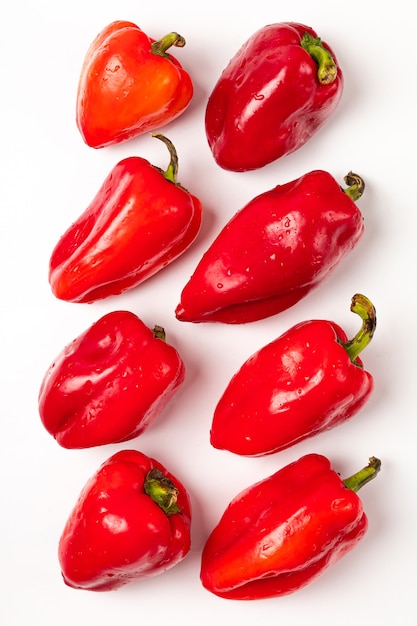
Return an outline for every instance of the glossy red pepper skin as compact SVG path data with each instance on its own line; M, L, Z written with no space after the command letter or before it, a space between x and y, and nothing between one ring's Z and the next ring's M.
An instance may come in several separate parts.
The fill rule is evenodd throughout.
M86 483L66 523L59 541L58 555L64 582L72 588L95 591L114 591L127 584L161 574L181 562L190 550L191 507L188 494L181 482L170 473L157 461L135 450L123 450L111 456Z
M175 174L171 175L171 164L177 160L175 150L167 138L158 135L168 146L171 152L171 163L167 171L163 172L142 157L129 157L122 160L112 169L88 207L60 238L51 255L49 266L49 280L52 291L57 298L73 302L91 302L119 294L142 283L179 257L193 243L200 229L202 216L201 202L175 181Z
M182 384L185 376L185 366L177 350L165 341L163 330L158 327L151 331L134 313L121 310L106 314L61 351L47 371L41 384L39 395L39 412L43 425L63 448L85 448L124 441L137 437L157 418Z
M362 361L357 354L372 338L376 325L376 316L372 305L371 310L356 338L349 343L344 330L333 322L325 320L310 320L297 324L249 357L230 380L215 409L210 434L210 442L215 448L222 449L244 456L260 456L277 452L343 423L357 414L369 398L374 388L374 377L364 369ZM363 296L358 294L353 298L352 311ZM352 346L355 350L352 357L349 351Z
M155 129L160 128L177 118L188 107L193 95L193 84L189 74L185 71L175 57L166 52L170 46L184 47L185 39L176 33L171 33L157 42L148 36L134 23L127 21L114 21L104 28L97 36L88 49L80 75L76 103L76 123L85 142L89 147L100 148L119 143Z
M252 35L230 61L222 73L209 98L206 109L205 124L207 139L215 160L224 169L234 171L246 171L260 168L300 148L322 127L335 110L342 96L344 79L334 54L327 44L320 42L314 30L299 23L279 23L265 26ZM328 53L333 71L320 73L316 62L311 53L301 45L305 33L319 42L319 55Z
M182 292L176 315L180 321L197 322L220 322L234 324L256 321L276 314L294 305L324 281L346 255L356 246L364 231L363 216L354 201L329 173L316 169L291 182L276 187L256 197L234 215L218 235L203 256Z
M281 469L271 476L246 489L232 500L208 538L203 550L201 562L201 580L204 587L214 594L227 599L252 600L282 596L295 592L310 583L357 545L367 531L368 521L361 501L356 493L346 485L332 468L328 459L318 454L309 454ZM380 468L380 460L372 458L368 467L361 471L366 473L364 483L374 477Z

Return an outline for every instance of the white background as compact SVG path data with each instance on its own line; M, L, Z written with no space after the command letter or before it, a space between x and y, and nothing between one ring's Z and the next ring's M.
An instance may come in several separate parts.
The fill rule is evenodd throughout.
M1 402L0 623L5 626L36 624L72 625L145 623L193 626L203 620L222 625L264 623L294 625L415 624L416 498L415 422L416 418L416 303L415 299L416 227L416 89L412 18L406 0L397 1L389 11L375 9L375 4L352 0L344 6L322 0L285 3L259 0L255 3L177 0L64 3L39 0L9 3L3 14L0 42L1 80L0 252L1 256ZM174 53L194 79L195 96L187 112L163 131L175 144L180 157L179 181L202 200L206 212L201 233L191 250L163 272L128 294L91 305L61 303L52 296L47 279L48 258L59 236L87 206L110 169L123 157L137 154L164 168L167 164L166 148L148 135L100 152L87 147L76 129L74 117L76 86L85 51L96 34L113 19L130 19L155 39L175 29L188 40L185 48ZM319 167L328 170L341 182L350 168L364 176L367 189L359 202L367 230L360 243L323 286L287 312L264 321L240 327L178 323L173 314L181 290L203 252L226 221L253 196ZM302 591L283 598L246 603L219 599L202 588L199 580L200 552L207 536L228 503L240 490L308 452L325 453L344 477L365 465L370 454L382 458L382 473L360 493L370 522L367 537L330 571ZM373 342L362 356L366 367L375 376L375 392L366 407L349 423L273 456L248 460L210 448L208 437L213 409L229 378L251 353L303 319L331 318L353 335L360 321L349 309L352 294L362 291L375 303L379 323ZM309 143L293 154L257 172L234 174L217 168L206 143L203 121L207 97L228 60L254 31L270 22L299 21L311 26L334 48L345 75L345 94L334 116ZM43 428L37 413L37 394L44 372L60 349L105 313L118 308L129 308L150 325L164 325L168 341L178 348L187 366L187 382L157 422L128 446L110 446L80 451L62 450ZM57 542L66 519L84 482L110 454L124 447L134 447L158 459L188 486L193 506L192 551L180 565L160 577L110 593L77 592L63 585L57 560Z

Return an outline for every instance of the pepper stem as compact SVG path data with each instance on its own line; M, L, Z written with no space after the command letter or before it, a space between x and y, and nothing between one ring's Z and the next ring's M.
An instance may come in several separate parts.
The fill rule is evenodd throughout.
M359 175L354 173L351 171L344 177L344 181L349 187L343 190L345 194L349 196L354 202L358 200L363 194L365 187L365 183L363 179Z
M180 47L184 47L186 43L185 39L182 36L175 32L171 32L163 37L159 40L152 43L151 47L152 53L161 56L169 56L165 53L171 46Z
M154 338L160 339L164 341L166 340L166 334L164 328L158 325L155 325L153 329L153 332Z
M333 57L329 50L324 47L320 38L316 38L306 31L301 39L301 45L310 55L316 63L318 67L317 74L318 81L322 84L325 85L331 84L337 78L337 66Z
M166 137L164 135L155 133L152 136L162 141L167 147L169 151L170 155L170 163L165 171L160 170L165 179L177 185L176 179L178 171L178 156L175 148L171 141Z
M374 334L376 328L377 322L376 312L375 308L369 299L365 296L361 294L356 294L352 297L350 310L360 316L362 320L362 324L361 328L355 336L350 340L346 342L340 342L348 354L353 364L357 357L365 348L370 342Z
M359 491L362 487L370 481L374 479L379 472L381 468L381 460L373 456L369 458L368 465L351 476L343 481L344 485L349 489L355 492Z
M145 493L150 496L153 501L168 515L171 515L180 512L180 508L177 504L178 490L169 478L162 473L159 469L154 468L150 470L145 479L144 486Z

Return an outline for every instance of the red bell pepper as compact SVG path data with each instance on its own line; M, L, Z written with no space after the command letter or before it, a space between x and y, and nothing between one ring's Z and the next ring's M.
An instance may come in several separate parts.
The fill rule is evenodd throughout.
M344 331L334 322L323 320L312 320L299 323L252 355L233 376L215 408L210 437L211 444L216 448L223 449L245 456L259 456L279 451L305 439L341 424L355 415L367 401L374 387L373 376L364 369L359 354L368 344L372 338L376 327L376 313L372 304L364 295L356 294L352 299L351 310L362 318L362 327L353 339L348 340Z
M265 26L252 35L230 61L222 73L209 98L206 109L205 124L208 142L216 162L224 169L235 171L254 170L298 149L317 132L334 112L341 98L343 87L343 75L334 54L328 45L321 41L313 29L298 23L279 23Z
M185 39L177 33L173 32L156 41L148 36L134 23L126 21L114 21L103 29L94 40L88 50L83 65L79 81L76 103L76 124L86 144L95 149L125 141L144 133L164 126L176 118L188 107L193 95L193 84L189 75L168 51L173 46L182 48L185 44Z
M211 533L203 549L201 564L201 580L204 587L210 592L226 599L253 600L281 596L292 593L310 583L357 545L367 531L368 521L361 501L356 493L361 487L375 477L381 466L379 459L371 457L367 466L344 482L332 468L327 458L317 454L309 454L281 469L271 476L248 488L231 501L217 525Z
M68 586L78 589L97 591L115 590L126 584L161 574L181 562L190 550L191 507L188 494L184 486L157 461L135 450L125 450L112 455L86 483L66 523L59 541L59 560L64 581Z
M53 294L59 299L75 302L91 302L121 293L142 283L180 256L194 241L200 229L202 216L202 207L199 199L192 195L176 181L178 166L177 152L171 142L163 135L154 135L166 144L170 152L170 163L165 173L141 157L129 157L122 160L112 169L89 206L61 237L50 256L49 279Z
M197 322L221 322L235 324L256 321L276 314L294 305L322 282L358 242L364 231L363 218L355 202L363 194L364 182L358 175L350 173L344 178L349 187L344 191L329 173L317 169L295 180L258 195L232 217L205 253L182 292L176 315L180 321Z
M83 448L125 441L138 436L156 419L183 383L185 374L184 364L177 350L165 341L165 333L161 327L149 328L135 315L128 311L115 311L105 315L62 350L47 371L41 385L39 395L39 413L44 426L60 445L66 448Z

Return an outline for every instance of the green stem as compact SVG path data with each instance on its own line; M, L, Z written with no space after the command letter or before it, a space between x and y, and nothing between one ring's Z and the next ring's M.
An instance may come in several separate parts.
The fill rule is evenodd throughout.
M180 508L177 504L178 490L169 478L162 473L159 469L153 468L147 475L145 479L144 486L145 493L150 496L153 501L168 515L171 515L180 512Z
M164 328L158 325L155 325L153 329L153 332L154 338L160 339L164 341L166 340L166 334Z
M370 481L374 479L379 472L381 468L381 462L378 458L374 457L370 457L368 465L351 476L343 481L344 485L349 489L355 492L359 491L362 487Z
M165 171L160 170L165 179L177 185L176 179L178 171L178 158L176 150L173 144L168 138L161 134L152 134L152 136L162 141L167 147L169 151L170 155L170 163Z
M171 32L157 41L153 42L151 46L152 52L154 54L162 56L169 56L165 53L171 46L180 47L184 47L186 43L185 39L182 36L175 32Z
M363 179L359 175L354 173L351 171L344 177L344 181L349 187L343 190L353 201L357 201L363 194L365 187L365 183Z
M320 38L316 38L306 32L301 39L301 45L310 55L316 63L318 67L317 76L319 82L324 85L328 85L335 81L337 74L337 66L333 57L329 50L324 47Z
M365 296L361 294L355 294L352 299L350 310L360 316L362 320L362 324L361 328L355 336L350 340L346 342L340 342L348 354L353 364L357 357L371 341L375 331L377 323L376 311L371 301Z

